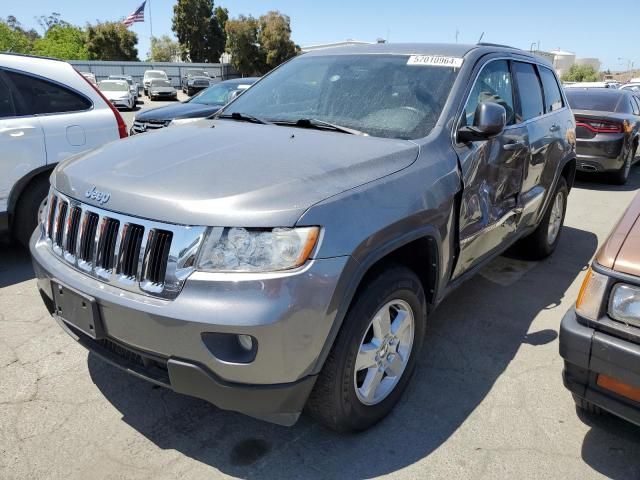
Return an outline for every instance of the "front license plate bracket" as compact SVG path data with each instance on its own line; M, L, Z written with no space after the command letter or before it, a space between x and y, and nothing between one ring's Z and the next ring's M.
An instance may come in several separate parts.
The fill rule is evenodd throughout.
M52 284L53 299L55 307L54 314L66 323L77 328L87 335L96 340L104 338L105 334L95 299L63 284L53 279Z

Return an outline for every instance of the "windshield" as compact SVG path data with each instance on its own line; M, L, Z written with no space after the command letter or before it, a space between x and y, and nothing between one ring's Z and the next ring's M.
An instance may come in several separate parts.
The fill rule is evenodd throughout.
M595 90L573 91L569 89L565 91L571 108L577 110L587 110L600 111L615 112L620 99L623 95L611 90Z
M202 70L187 70L187 75L192 76L208 76L208 73Z
M129 89L128 84L123 81L103 81L98 84L100 90L105 91L128 91Z
M150 79L161 79L166 78L166 74L163 72L157 72L147 71L144 76Z
M227 103L229 99L229 94L233 91L239 89L240 84L234 83L229 84L221 83L204 90L198 95L190 99L188 103L211 105L223 105Z
M153 79L151 82L151 86L156 87L169 87L171 86L171 82L167 80L161 79Z
M424 137L432 130L441 112L457 74L457 68L408 64L409 56L399 55L332 55L326 56L299 57L277 69L246 92L224 110L225 116L235 112L256 117L273 122L295 122L301 119L311 119L351 128L377 137L412 139Z

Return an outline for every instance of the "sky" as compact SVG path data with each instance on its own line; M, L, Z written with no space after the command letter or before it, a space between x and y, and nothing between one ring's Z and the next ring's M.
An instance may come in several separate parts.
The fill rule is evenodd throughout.
M301 46L352 39L370 41L383 38L393 43L404 42L455 42L457 33L459 43L476 43L484 32L483 41L507 44L528 50L534 42L540 42L540 49L549 50L559 48L574 52L579 57L597 57L602 63L602 69L625 70L633 61L635 68L640 68L640 42L637 32L637 14L629 15L630 11L612 6L603 8L600 1L588 0L533 0L529 2L453 0L430 3L423 0L388 1L336 0L311 1L307 0L219 0L215 4L228 8L231 18L241 14L259 16L270 10L278 10L291 18L293 40ZM68 22L84 26L87 22L121 20L138 7L143 0L55 0L30 0L19 2L2 1L3 5L0 16L13 15L26 27L40 29L34 17L57 12ZM171 31L172 8L177 0L150 0L154 36L165 34L173 35ZM139 37L138 51L140 59L145 59L149 48L150 27L148 7L145 23L137 23L131 28Z

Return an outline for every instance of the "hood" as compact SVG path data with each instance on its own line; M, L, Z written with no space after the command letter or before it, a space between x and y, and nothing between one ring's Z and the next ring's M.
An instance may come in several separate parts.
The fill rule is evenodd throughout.
M101 91L102 94L109 100L124 98L124 97L128 97L130 93L130 91Z
M206 117L215 113L220 109L222 105L206 105L189 102L190 103L180 103L150 110L141 113L136 116L136 120L143 121L164 121L183 118L201 118Z
M597 253L596 260L602 266L624 273L640 276L640 194L638 194L631 203L605 242Z
M52 177L53 186L61 192L79 200L108 210L166 222L191 225L262 227L293 226L309 207L329 197L403 169L415 161L418 153L418 146L410 141L386 139L280 126L250 124L228 120L203 120L194 123L135 136L113 142L59 164ZM110 195L108 202L102 205L85 197L85 192L93 188Z

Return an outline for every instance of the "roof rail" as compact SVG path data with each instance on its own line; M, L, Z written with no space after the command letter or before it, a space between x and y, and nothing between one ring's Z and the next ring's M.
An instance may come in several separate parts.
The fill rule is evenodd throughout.
M516 50L521 50L521 49L509 45L493 43L485 42L480 42L476 44L479 46L498 47L513 49Z

